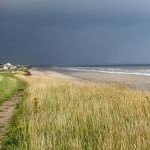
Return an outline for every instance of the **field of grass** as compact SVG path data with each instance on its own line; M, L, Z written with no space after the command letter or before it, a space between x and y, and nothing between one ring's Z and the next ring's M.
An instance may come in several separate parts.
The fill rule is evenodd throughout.
M3 102L12 96L20 87L20 85L17 79L13 78L13 76L9 74L0 74L0 106L2 103Z
M28 92L28 97L24 100L19 112L19 116L15 119L15 123L9 135L9 137L6 141L3 149L8 150L81 150L145 150L149 150L150 146L150 97L149 93L134 90L125 86L115 85L98 85L90 83L83 83L57 77L52 75L49 77L23 77L29 83Z

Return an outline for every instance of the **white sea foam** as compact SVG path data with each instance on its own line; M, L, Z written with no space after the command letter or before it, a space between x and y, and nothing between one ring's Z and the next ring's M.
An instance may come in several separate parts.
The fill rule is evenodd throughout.
M150 69L141 69L143 68L139 69L133 69L135 68L130 69L116 68L110 68L94 67L76 67L72 68L68 67L69 68L64 68L71 71L79 71L94 72L107 73L114 74L118 74L129 75L133 75L146 76L150 76Z

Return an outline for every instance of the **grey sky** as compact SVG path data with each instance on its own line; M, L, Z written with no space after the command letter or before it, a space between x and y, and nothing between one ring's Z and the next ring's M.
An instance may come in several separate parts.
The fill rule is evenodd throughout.
M71 0L0 0L0 62L11 61L15 63L36 64L65 65L107 64L138 63L150 63L150 18L150 1L146 0Z

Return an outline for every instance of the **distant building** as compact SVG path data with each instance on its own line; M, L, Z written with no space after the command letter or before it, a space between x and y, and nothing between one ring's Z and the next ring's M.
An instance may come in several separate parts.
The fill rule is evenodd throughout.
M3 67L4 70L12 70L17 69L17 67L8 62L9 63L4 64Z

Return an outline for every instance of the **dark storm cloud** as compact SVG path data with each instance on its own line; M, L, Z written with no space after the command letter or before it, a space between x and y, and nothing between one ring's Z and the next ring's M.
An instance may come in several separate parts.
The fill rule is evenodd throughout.
M124 1L118 0L79 0L36 0L0 0L0 7L0 60L5 62L9 60L16 63L41 64L63 65L82 64L99 64L122 63L150 63L149 59L149 55L150 43L149 45L150 33L149 29L150 23L150 2L147 0L128 0Z

